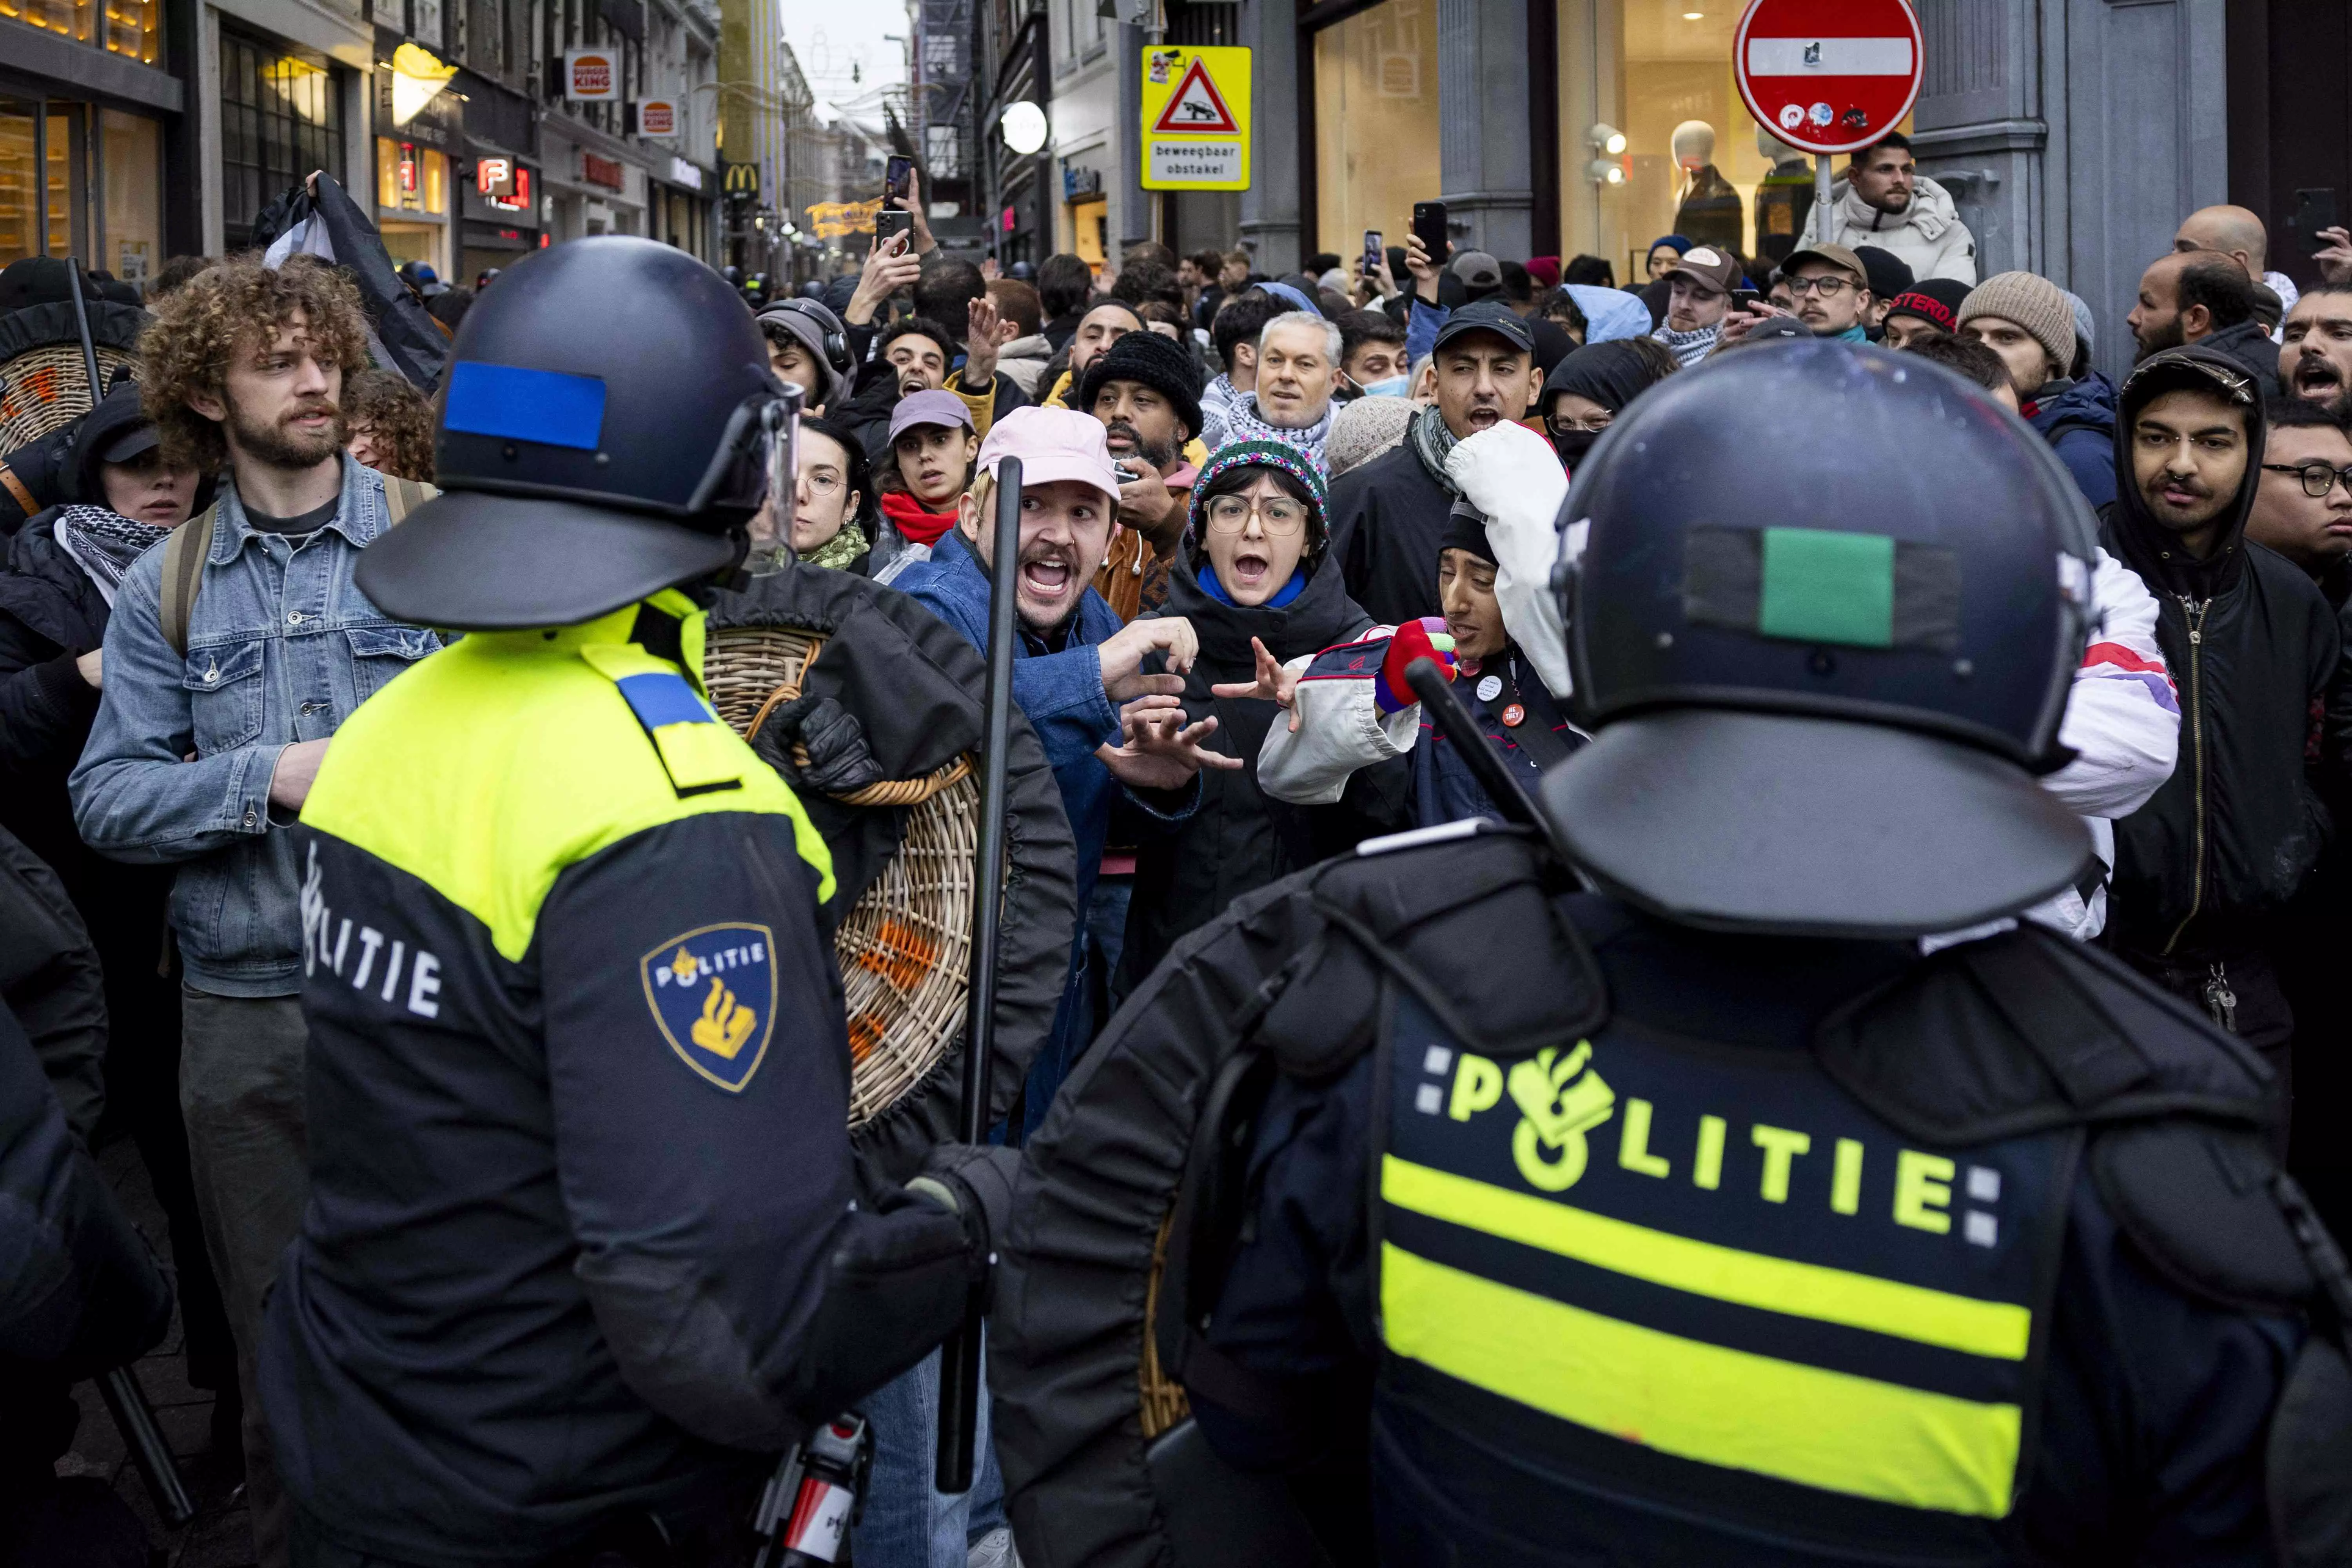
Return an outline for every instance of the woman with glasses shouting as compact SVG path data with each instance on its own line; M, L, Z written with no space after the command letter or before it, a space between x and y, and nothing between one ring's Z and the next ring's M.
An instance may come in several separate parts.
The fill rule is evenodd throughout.
M1374 629L1371 618L1349 596L1329 552L1325 479L1318 458L1286 443L1254 441L1225 445L1212 455L1195 485L1166 601L1153 615L1184 617L1198 637L1198 655L1184 677L1184 721L1215 716L1218 725L1202 745L1253 764L1268 732L1283 716L1280 701L1257 678L1261 659L1279 676L1281 664L1357 641ZM1202 769L1200 807L1182 822L1144 822L1121 962L1126 984L1149 973L1178 939L1221 912L1235 898L1345 847L1387 825L1352 813L1338 797L1316 809L1286 805L1262 794L1254 764L1227 771ZM1402 796L1402 763L1387 772L1391 795Z

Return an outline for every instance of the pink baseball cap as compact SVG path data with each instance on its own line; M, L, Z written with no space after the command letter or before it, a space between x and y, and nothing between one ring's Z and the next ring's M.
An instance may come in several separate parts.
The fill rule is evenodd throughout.
M1029 406L1014 410L996 421L982 444L978 460L980 469L994 477L999 461L1009 456L1021 459L1024 488L1061 479L1087 483L1105 493L1113 510L1118 506L1119 482L1108 448L1104 424L1090 415L1065 408Z

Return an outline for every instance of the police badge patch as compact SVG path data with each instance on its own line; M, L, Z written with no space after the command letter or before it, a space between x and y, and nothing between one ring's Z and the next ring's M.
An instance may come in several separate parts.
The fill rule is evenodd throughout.
M772 1035L776 994L772 931L762 924L728 923L701 927L668 940L640 958L640 972L647 1002L658 1027L677 1055L696 1073L730 1093L740 1093L758 1068Z

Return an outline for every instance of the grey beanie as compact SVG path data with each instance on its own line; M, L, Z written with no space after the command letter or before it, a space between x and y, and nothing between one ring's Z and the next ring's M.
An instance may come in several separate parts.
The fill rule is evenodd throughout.
M1976 317L1990 316L2011 321L2036 340L2056 363L2058 375L2064 375L2074 360L2076 330L2074 313L2064 291L2045 279L2025 271L2010 271L1988 279L1969 293L1958 311L1956 326L1963 327Z
M1384 395L1364 395L1339 408L1325 441L1324 454L1332 479L1400 445L1418 405L1407 398Z
M2094 318L2087 301L2078 295L2069 290L2063 290L2072 308L2076 335L2085 356L2094 351L2095 343Z

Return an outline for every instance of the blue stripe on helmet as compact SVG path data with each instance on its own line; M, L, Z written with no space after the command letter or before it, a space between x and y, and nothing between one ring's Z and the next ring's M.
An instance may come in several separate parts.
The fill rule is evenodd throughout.
M477 361L460 361L451 370L443 424L450 431L590 450L598 447L607 391L604 379Z

